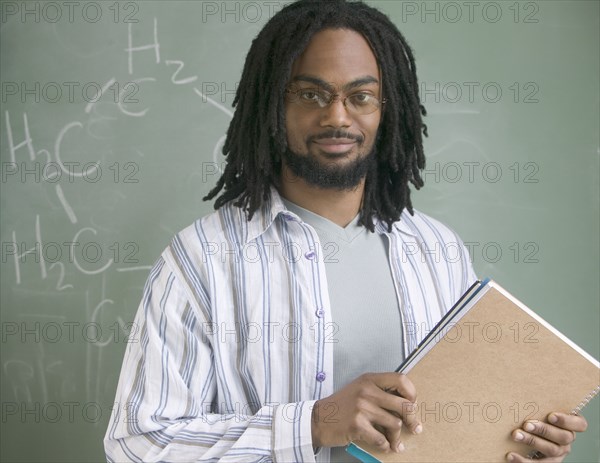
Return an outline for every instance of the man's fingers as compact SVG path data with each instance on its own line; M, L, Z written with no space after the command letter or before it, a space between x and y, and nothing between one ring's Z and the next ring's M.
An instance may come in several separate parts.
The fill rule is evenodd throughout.
M386 437L390 445L391 450L395 452L402 452L405 450L404 445L401 438L401 427L398 429L386 429L385 432Z
M388 411L400 417L405 424L408 431L412 433L419 433L422 429L421 423L417 420L416 406L413 402L389 392L381 391L376 393L376 402L379 407Z
M523 443L529 446L543 454L549 457L561 457L570 453L571 448L570 445L559 445L544 438L517 428L512 435L514 441Z
M583 417L575 415L570 415L556 412L548 415L548 423L536 420L529 420L524 423L522 429L518 429L513 432L512 436L515 441L524 443L546 456L542 461L548 462L557 461L562 461L563 457L571 452L571 445L575 439L576 435L575 433L585 431L587 427L587 421ZM517 463L531 461L526 458L512 453L507 456L508 461L512 461Z
M513 463L559 463L562 461L562 457L551 457L533 460L519 454L512 452L506 455L506 461Z
M401 408L402 408L401 416L407 428L411 433L416 434L422 432L422 425L418 419L416 411L417 409L415 404L406 400L401 398L402 402Z
M382 373L369 375L371 380L381 389L388 392L398 395L412 402L415 402L417 395L415 387L410 379L403 374L392 372L394 373Z
M360 401L361 418L357 419L352 427L351 433L355 435L366 435L373 440L375 445L384 450L398 451L401 441L401 434L403 426L403 422L401 418L395 414L389 412L378 405L376 400L372 401L364 399ZM381 436L384 436L389 445L385 446L381 441ZM377 393L386 394L378 389L377 389ZM405 400L398 397L392 396L399 400Z
M523 423L523 429L529 433L534 434L554 443L561 445L570 445L575 439L575 433L572 431L557 427L553 425L541 421L533 420Z
M521 455L516 453L510 453L506 455L506 460L512 463L533 463L533 460L532 460Z
M555 426L571 431L578 432L582 432L586 430L588 425L586 420L583 416L566 414L564 413L554 412L549 414L547 418L548 422Z
M371 425L365 426L360 435L359 440L363 441L371 445L376 447L380 450L386 452L390 451L391 447L387 437L381 432Z
M423 427L417 418L415 405L416 397L416 389L412 382L409 378L402 374L398 373L381 373L366 375L366 378L374 383L382 392L377 394L377 402L380 407L400 416L406 425L407 429L413 433L420 433Z
M401 436L403 425L402 419L397 416L382 409L379 409L377 413L374 414L373 421L377 429L382 431L385 435L390 445L390 449L395 452L399 452L404 450L402 443Z

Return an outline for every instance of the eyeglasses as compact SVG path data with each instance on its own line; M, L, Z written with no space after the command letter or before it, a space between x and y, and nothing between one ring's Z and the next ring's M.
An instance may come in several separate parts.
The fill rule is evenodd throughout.
M302 88L295 90L289 88L284 91L290 95L295 95L287 99L305 108L313 110L322 109L329 106L337 99L342 96L337 93L332 93L321 88ZM345 96L342 100L343 104L349 113L356 115L365 115L370 114L378 110L387 101L384 99L380 101L370 93L361 91Z

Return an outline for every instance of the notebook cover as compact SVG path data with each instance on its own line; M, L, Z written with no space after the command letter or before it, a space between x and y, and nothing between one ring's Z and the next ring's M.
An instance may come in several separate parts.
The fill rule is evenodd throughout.
M526 455L532 449L511 439L511 432L528 419L544 420L551 411L572 412L591 399L591 394L599 392L600 372L598 362L565 337L494 282L490 282L480 299L457 323L444 330L445 336L406 374L415 385L417 392L417 413L425 431L419 435L405 434L402 439L406 449L402 454L392 453L386 454L360 442L349 445L348 451L359 458L363 452L381 462L504 462L506 453L512 450ZM353 452L355 446L361 452Z

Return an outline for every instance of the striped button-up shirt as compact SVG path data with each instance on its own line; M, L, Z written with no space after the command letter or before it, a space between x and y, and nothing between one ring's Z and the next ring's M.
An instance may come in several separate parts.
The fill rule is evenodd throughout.
M128 345L118 386L115 408L104 440L108 461L328 462L329 449L313 449L311 437L311 417L314 401L332 394L334 325L332 320L321 245L315 230L286 208L274 188L270 197L248 222L244 212L230 203L178 233L151 270L135 321L135 336ZM454 232L420 212L412 216L405 213L389 232L384 222L377 222L375 232L389 236L389 261L403 322L405 352L410 352L475 279L466 249Z

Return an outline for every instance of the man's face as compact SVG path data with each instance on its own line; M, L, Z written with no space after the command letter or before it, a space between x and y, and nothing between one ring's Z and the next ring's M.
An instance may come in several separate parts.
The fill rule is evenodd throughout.
M314 35L304 52L293 64L288 88L295 92L286 94L285 115L288 149L284 156L284 162L292 172L312 184L325 188L349 189L356 186L365 175L371 162L375 162L373 149L382 111L378 109L368 114L360 114L345 107L342 100L349 95L346 106L350 106L351 101L361 101L374 97L381 101L381 86L379 68L375 57L364 37L355 31L344 29L326 29ZM327 106L310 108L297 103L296 99L303 98L308 101L316 97L309 89L339 96Z

